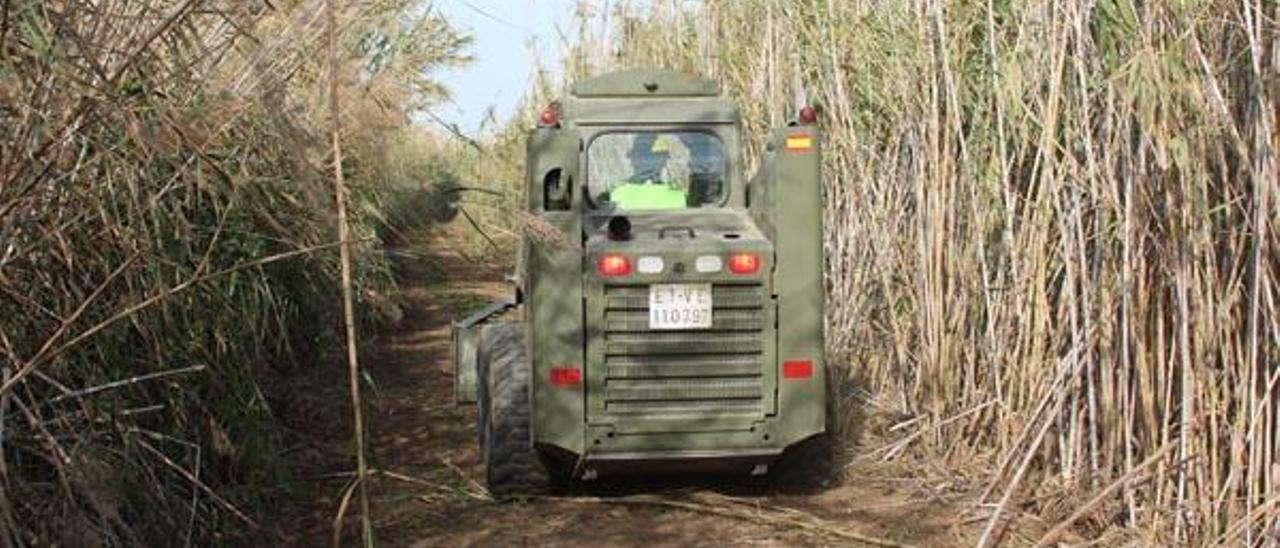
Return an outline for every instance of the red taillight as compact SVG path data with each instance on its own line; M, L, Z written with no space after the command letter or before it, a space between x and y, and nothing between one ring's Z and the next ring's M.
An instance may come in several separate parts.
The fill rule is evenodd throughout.
M759 255L752 253L736 253L729 256L727 262L729 270L735 274L754 274L760 270L761 262Z
M552 386L561 387L571 387L580 385L582 381L582 375L580 369L573 367L554 367L550 370L549 377L549 381Z
M784 379L804 379L811 378L813 373L813 365L812 361L806 360L787 360L782 365L782 374Z
M602 277L616 277L629 275L632 269L630 261L626 256L622 255L611 254L600 257L596 263L596 269L598 274Z
M559 125L559 106L555 103L550 103L541 112L539 116L539 122L541 126L548 127L553 127Z

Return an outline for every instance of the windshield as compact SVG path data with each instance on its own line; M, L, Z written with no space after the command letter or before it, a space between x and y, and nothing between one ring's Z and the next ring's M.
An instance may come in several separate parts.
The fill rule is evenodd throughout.
M718 205L723 197L727 167L723 143L716 134L692 131L640 131L602 134L592 140L588 153L588 188L594 207L623 210L651 209L682 209Z

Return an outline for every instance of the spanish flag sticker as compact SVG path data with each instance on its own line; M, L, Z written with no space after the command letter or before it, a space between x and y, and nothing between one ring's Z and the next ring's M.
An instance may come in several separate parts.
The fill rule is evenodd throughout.
M806 134L793 134L786 137L785 150L790 153L807 152L813 150L813 137Z

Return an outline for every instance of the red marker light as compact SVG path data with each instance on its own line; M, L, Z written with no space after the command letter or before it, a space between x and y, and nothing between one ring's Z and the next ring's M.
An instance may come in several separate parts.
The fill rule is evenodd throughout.
M813 125L817 120L817 111L815 107L811 106L804 106L799 112L798 116L800 124L807 125Z
M806 360L786 360L782 365L782 376L786 379L807 379L812 377L813 373L813 365L812 361Z
M557 103L550 103L541 112L539 118L540 125L546 127L553 127L559 125L559 108Z
M552 386L561 387L571 387L580 385L582 381L582 377L581 370L575 367L552 367L549 373L549 381Z
M758 273L761 263L760 257L753 253L734 253L729 256L727 262L728 268L732 273L742 275Z
M602 256L597 260L596 265L597 273L602 277L615 277L626 276L630 274L632 270L631 263L625 255L611 254Z

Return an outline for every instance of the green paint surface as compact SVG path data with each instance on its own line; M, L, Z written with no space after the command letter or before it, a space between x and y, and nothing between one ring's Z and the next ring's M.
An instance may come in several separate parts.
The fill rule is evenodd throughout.
M775 128L748 189L739 145L740 123L737 107L710 83L663 71L620 73L583 82L561 103L562 125L537 129L530 135L526 162L527 208L566 240L558 244L525 236L517 274L524 300L514 315L527 323L533 372L531 441L542 450L574 461L768 456L826 429L826 360L823 330L823 266L820 132L814 127ZM611 206L629 212L632 238L615 241L605 232L611 212L591 208L586 151L594 138L619 131L711 132L723 140L727 154L723 201L692 209L684 189L662 182L636 182L625 175L608 196ZM713 329L658 331L649 328L650 285L657 284L713 284ZM595 261L607 254L662 257L666 268L616 279L598 276ZM723 258L742 251L759 255L762 265L757 275L739 275L725 270L701 272L689 267L708 254ZM813 363L813 377L780 379L779 363L799 359ZM578 368L583 376L580 386L553 386L548 380L554 367ZM816 146L801 153L784 149L789 137L809 137ZM460 359L473 362L462 339Z

